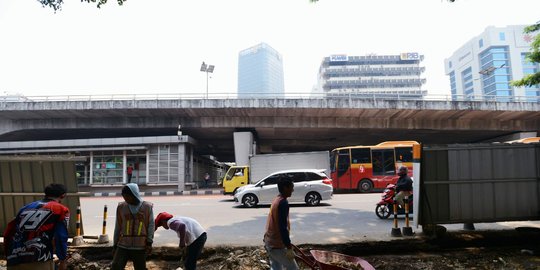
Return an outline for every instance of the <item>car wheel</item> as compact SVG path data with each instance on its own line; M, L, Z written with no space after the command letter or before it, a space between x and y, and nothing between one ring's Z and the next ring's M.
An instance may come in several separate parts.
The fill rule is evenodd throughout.
M382 204L384 205L377 205L375 211L377 216L381 219L387 219L390 215L390 209L388 205L386 204Z
M243 197L242 202L245 207L251 208L256 206L258 202L258 201L257 197L253 194L248 194Z
M360 181L358 185L358 191L362 193L364 193L371 192L373 188L373 183L368 179L364 179Z
M319 194L315 192L311 192L306 195L305 200L306 204L310 205L311 206L315 206L320 204L321 198L320 194Z

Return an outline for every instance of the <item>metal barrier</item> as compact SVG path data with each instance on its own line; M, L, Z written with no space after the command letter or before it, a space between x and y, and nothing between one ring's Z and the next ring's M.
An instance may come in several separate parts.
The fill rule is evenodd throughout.
M540 143L524 144L502 144L462 144L443 146L423 147L422 164L419 188L419 225L435 224L468 223L508 221L540 220Z
M14 218L21 207L31 202L43 199L45 186L51 183L59 183L65 185L68 191L66 198L62 200L62 204L66 205L70 210L69 236L72 237L77 234L76 225L75 210L80 204L80 197L82 194L78 192L75 165L75 160L67 160L62 157L55 158L51 156L46 159L42 158L30 157L27 158L3 156L0 159L0 234L3 234L6 224ZM83 231L82 222L79 229L81 234Z

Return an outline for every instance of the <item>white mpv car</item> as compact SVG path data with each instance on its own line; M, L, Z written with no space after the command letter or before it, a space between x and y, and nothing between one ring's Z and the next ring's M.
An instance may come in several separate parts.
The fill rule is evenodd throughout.
M333 193L332 180L320 169L298 169L294 170L287 170L275 172L259 181L255 184L250 184L240 187L234 195L235 202L239 202L248 207L253 207L259 204L271 204L273 200L279 193L277 183L282 178L289 178L294 184L294 191L288 201L292 203L297 202L304 202L309 205L314 206L320 204L321 200L328 200L332 198Z

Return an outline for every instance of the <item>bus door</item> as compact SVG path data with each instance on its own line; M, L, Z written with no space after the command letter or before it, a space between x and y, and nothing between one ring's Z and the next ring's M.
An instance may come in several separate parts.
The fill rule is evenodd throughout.
M351 166L351 162L348 148L344 150L339 150L338 155L338 161L337 172L338 178L333 181L337 181L337 188L340 189L347 189L351 188L351 172L350 168Z
M372 151L372 156L373 176L374 188L384 188L387 184L392 183L396 175L395 168L394 149L377 149Z

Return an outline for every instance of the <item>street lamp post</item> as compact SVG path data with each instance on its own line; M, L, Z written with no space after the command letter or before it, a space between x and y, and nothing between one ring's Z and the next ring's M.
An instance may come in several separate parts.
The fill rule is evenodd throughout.
M206 97L208 100L208 94L209 96L208 89L208 80L209 74L207 73L213 73L214 67L214 65L207 65L203 60L203 62L200 69L201 72L205 72L206 74Z

